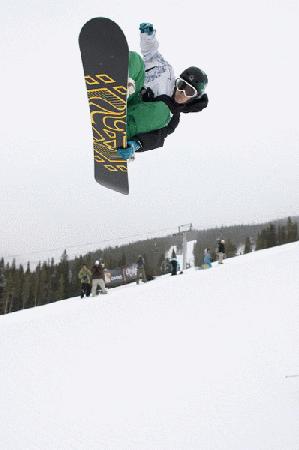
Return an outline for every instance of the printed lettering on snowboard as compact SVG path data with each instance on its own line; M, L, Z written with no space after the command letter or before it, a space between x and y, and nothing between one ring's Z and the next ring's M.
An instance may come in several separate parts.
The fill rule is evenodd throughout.
M86 75L85 77L93 134L93 140L94 156L95 162L101 164L108 172L127 172L127 166L125 162L117 153L117 148L121 142L121 146L125 148L127 146L126 137L126 119L127 97L127 88L118 84L112 77L107 74L100 73L95 75Z

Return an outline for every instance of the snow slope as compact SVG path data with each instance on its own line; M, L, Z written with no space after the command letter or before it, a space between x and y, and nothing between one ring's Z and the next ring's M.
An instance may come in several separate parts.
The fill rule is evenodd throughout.
M165 276L144 285L131 285L112 290L107 295L83 301L77 298L0 317L0 423L1 449L6 450L281 450L299 450L299 377L284 377L299 373L299 242L283 246L238 257L205 271L191 269L176 277Z

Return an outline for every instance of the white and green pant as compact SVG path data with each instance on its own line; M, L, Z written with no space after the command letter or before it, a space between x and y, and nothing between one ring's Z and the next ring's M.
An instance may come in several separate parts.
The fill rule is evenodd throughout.
M93 279L92 282L92 296L96 296L97 287L99 286L103 294L107 294L108 292L105 287L105 283L103 279Z
M218 254L218 263L221 264L223 263L224 253L220 252Z
M143 279L141 280L145 283L147 281L146 278L145 270L142 266L142 268L138 268L137 271L137 276L136 283L139 284L140 280L141 277Z

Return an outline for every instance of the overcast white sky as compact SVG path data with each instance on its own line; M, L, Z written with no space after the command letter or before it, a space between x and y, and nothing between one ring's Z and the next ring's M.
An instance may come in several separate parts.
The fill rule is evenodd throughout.
M0 256L19 255L18 261L43 259L69 248L69 255L80 254L100 246L105 239L115 239L110 245L121 244L123 236L151 233L156 230L175 230L178 225L191 222L195 227L202 228L233 224L258 222L299 213L299 129L298 125L299 79L298 47L299 37L299 4L296 0L208 1L152 1L145 4L135 1L59 1L18 0L1 4L0 31L0 52L1 58L0 87L1 91L0 114L1 151L0 156L0 223L1 235ZM90 17L107 16L118 22L126 34L131 50L139 50L139 23L145 21L154 23L160 43L160 51L172 63L177 74L190 65L197 65L207 72L209 79L208 93L210 101L208 108L201 113L183 116L179 128L168 138L164 148L140 155L129 165L130 195L124 196L99 186L93 178L92 140L88 106L78 43L80 28Z

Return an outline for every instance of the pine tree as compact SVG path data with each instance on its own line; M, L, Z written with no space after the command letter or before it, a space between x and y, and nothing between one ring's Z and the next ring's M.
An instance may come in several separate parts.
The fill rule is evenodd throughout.
M65 283L65 277L63 273L61 273L59 279L58 289L57 296L58 296L58 300L62 300L66 298L65 295L66 290Z
M250 253L252 251L252 247L250 238L248 237L247 236L245 243L244 254Z
M270 248L277 245L277 240L276 227L275 225L271 223L268 228L267 231L267 248Z
M119 263L118 266L122 268L126 266L127 264L127 260L126 255L123 251L122 254L120 261L119 259Z
M50 291L49 287L50 281L50 271L46 262L44 262L41 268L40 275L40 295L39 304L42 305L46 304L50 302L50 295L49 297Z
M6 281L4 267L4 262L3 257L0 261L0 315L5 314L5 297Z
M27 262L26 270L24 276L23 291L22 295L23 303L23 309L29 308L34 306L34 295L33 282L33 278L30 267L30 262Z
M59 298L58 292L59 288L59 277L58 273L57 266L53 266L53 268L51 264L50 275L50 302L54 302L58 300Z
M40 303L40 294L41 288L40 281L41 267L41 263L39 262L36 268L33 279L33 288L34 302L34 306L38 306Z
M288 243L297 241L298 239L298 226L296 222L292 222L292 221L291 217L288 217L287 226L287 241Z
M15 289L16 287L15 296L15 311L22 309L23 309L23 300L22 293L23 295L24 275L24 269L22 265L21 264L15 274Z
M227 258L231 258L236 256L237 252L237 248L235 244L229 239L226 241L225 248L225 253Z
M59 263L57 271L58 271L58 298L61 299L67 299L70 295L70 286L69 267L68 256L66 250L64 250Z
M287 238L286 227L283 225L279 225L278 230L277 237L278 245L282 245L286 243L287 242Z
M167 273L167 265L165 259L165 255L166 254L162 253L159 258L158 265L158 272L159 274L163 274Z
M261 230L260 234L259 232L258 234L256 242L256 250L260 250L266 248L265 231L266 230Z
M256 250L264 249L272 247L277 245L278 241L278 239L276 231L276 227L275 225L271 223L268 227L262 230L258 235L256 245Z

